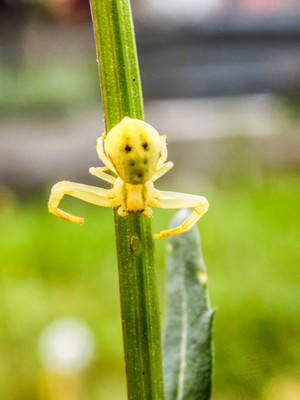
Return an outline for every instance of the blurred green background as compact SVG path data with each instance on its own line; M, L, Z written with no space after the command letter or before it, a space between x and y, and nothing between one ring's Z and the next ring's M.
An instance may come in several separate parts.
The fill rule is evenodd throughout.
M63 208L86 218L84 226L76 226L54 217L47 212L47 203L51 186L58 180L67 179L103 186L96 178L88 176L88 167L98 165L94 144L103 127L92 31L87 9L76 3L64 14L54 1L49 9L42 2L36 7L20 2L17 14L4 14L24 22L24 29L19 32L6 30L1 43L2 59L0 74L0 110L1 126L0 151L0 400L49 399L95 400L103 399L120 400L126 398L116 258L112 210L99 208L73 199L64 199ZM300 245L300 112L298 91L289 89L282 93L241 93L234 97L203 98L199 95L178 99L145 98L146 118L161 132L168 134L170 160L174 161L176 167L157 183L157 188L205 195L211 203L210 211L199 224L203 249L209 273L209 285L212 305L218 307L215 323L215 355L214 400L295 400L300 398ZM39 356L38 345L41 333L53 321L67 317L77 318L87 325L96 340L94 355L87 367L72 376L48 371ZM157 276L163 320L164 309L165 241L159 239L156 243ZM165 229L174 213L168 210L154 210L153 232ZM2 1L2 12L12 12Z

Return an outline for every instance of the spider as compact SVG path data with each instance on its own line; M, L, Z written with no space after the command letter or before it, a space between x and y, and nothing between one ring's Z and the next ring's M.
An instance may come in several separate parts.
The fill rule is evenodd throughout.
M91 174L111 184L113 188L107 189L66 181L60 181L53 186L48 206L50 212L66 220L83 225L84 219L70 214L60 209L59 205L64 195L72 196L93 204L104 207L118 207L118 215L123 216L142 213L147 219L152 216L151 207L174 209L183 208L195 208L181 225L174 228L162 231L154 236L154 238L163 238L184 232L190 229L208 209L209 204L205 197L175 192L156 190L153 183L173 167L173 162L167 161L167 152L166 137L160 134L149 124L141 120L125 117L107 133L105 131L99 139L98 137L96 149L100 159L106 167L93 167L88 170Z

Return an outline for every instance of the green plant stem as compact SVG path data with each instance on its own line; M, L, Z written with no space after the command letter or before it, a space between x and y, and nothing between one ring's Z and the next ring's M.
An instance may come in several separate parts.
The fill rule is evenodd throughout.
M128 0L90 0L94 30L102 95L103 108L105 117L106 131L108 131L115 125L125 116L129 116L133 118L144 119L143 103L139 70L137 59L130 4Z
M163 400L162 356L161 351L160 315L155 279L154 256L154 244L152 236L151 220L146 218L142 215L130 215L126 217L119 217L115 209L115 224L118 260L120 293L128 398L137 400L150 399ZM143 103L130 6L129 1L125 0L90 0L94 29L98 61L106 129L107 132L125 116L134 118L143 119Z

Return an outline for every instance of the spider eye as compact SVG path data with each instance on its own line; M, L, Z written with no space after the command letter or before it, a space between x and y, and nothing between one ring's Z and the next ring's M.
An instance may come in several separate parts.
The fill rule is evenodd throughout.
M128 153L132 150L132 147L127 144L125 148L125 152Z
M143 148L146 152L148 149L148 143L146 142L145 141L142 145Z

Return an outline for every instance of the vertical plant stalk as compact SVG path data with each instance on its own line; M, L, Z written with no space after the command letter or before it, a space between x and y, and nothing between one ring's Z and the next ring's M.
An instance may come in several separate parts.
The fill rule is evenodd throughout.
M154 244L152 236L151 220L146 218L142 215L130 215L126 217L119 217L115 209L115 224L118 259L120 293L124 347L126 370L128 398L137 400L150 399L163 400L163 389L161 343L160 318L157 291L156 287L154 261ZM144 116L141 86L137 59L130 5L128 0L90 0L99 70L106 129L107 132L125 116L142 120Z

